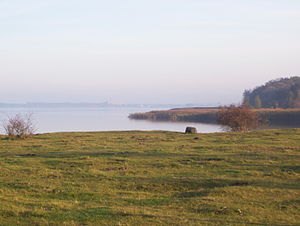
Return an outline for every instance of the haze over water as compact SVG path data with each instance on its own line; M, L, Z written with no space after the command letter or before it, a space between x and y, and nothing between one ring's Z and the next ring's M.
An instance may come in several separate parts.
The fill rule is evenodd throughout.
M145 112L158 109L142 108L67 108L0 108L0 121L6 120L7 116L11 116L19 113L24 114L29 113L33 113L33 118L37 128L37 133L83 131L113 131L136 130L164 130L181 132L185 131L186 126L193 126L197 128L199 132L209 133L212 132L217 132L221 131L220 126L216 125L199 123L177 122L156 122L144 120L132 120L128 118L129 113L141 112Z
M200 103L196 106L216 106L241 102L243 91L264 83L272 79L300 74L299 60L300 56L300 0L294 0L170 0L112 0L108 1L100 0L26 0L1 0L0 8L0 103L49 102L92 102L96 103L106 101L124 104L140 103L151 104L181 104ZM132 121L127 118L129 113L147 111L151 109L49 109L1 109L0 120L7 114L33 111L40 132L70 131L139 130L159 130L183 131L186 125L195 125L200 132L208 132L219 131L219 127L187 123Z

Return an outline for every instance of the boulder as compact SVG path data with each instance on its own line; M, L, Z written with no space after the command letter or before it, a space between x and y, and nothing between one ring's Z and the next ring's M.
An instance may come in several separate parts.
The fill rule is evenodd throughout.
M186 127L185 133L188 134L196 134L197 133L197 129L194 127Z

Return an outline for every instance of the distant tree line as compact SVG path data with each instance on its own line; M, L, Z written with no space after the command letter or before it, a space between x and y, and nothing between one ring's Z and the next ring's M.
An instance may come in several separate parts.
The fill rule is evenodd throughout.
M245 90L243 97L243 104L250 107L257 108L296 108L300 107L300 77L293 77L289 78L281 78L276 80L272 80L268 82L264 85L258 87L253 90Z

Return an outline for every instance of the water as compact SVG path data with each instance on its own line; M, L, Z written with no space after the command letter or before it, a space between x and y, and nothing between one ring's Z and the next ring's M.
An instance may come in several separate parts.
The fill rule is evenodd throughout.
M141 112L145 112L158 109L140 108L62 108L0 108L0 121L2 122L8 117L18 113L23 114L32 113L34 122L35 122L37 129L37 133L60 132L83 131L113 131L136 130L162 130L184 132L187 126L191 126L196 127L199 132L207 133L220 132L221 130L220 126L216 125L199 123L175 122L156 122L144 120L133 120L128 118L129 113ZM1 128L0 133L4 133Z

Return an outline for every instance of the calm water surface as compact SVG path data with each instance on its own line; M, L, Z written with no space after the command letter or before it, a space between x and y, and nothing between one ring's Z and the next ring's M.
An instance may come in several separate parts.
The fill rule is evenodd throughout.
M183 132L187 126L193 126L197 128L199 132L209 133L214 132L220 132L221 130L220 126L216 125L198 123L176 122L155 122L143 120L132 120L128 118L129 113L142 112L146 112L152 110L156 110L158 109L140 108L75 108L28 108L0 108L0 120L1 122L9 116L19 113L24 114L29 113L33 113L33 118L37 128L38 128L37 133L57 132L76 131L113 131L136 130L163 130ZM0 133L3 133L2 129Z

